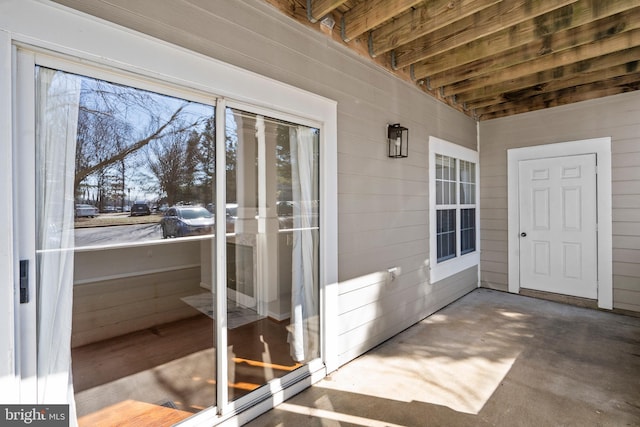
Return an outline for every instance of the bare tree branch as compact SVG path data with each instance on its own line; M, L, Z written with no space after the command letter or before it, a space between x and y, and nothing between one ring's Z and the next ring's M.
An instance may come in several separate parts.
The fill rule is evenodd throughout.
M163 133L180 115L186 105L186 104L178 108L165 123L158 128L150 135L125 148L106 159L102 160L96 164L76 171L75 180L75 188L77 188L82 181L90 175L116 162L121 161L129 155L147 145L152 141L164 137ZM193 123L180 128L172 129L170 133L178 133L192 128L196 123Z

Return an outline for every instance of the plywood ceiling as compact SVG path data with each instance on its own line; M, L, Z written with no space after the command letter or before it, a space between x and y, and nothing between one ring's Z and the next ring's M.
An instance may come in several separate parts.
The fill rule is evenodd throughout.
M263 0L293 18L317 29L320 37L330 37L385 67L401 78L410 80L427 93L478 120L485 120L637 90L640 86L640 0L322 0Z

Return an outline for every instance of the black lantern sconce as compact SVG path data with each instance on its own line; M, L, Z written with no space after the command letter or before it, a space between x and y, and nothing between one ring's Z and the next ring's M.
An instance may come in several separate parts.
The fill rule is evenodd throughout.
M388 156L392 158L403 158L408 157L408 128L403 127L399 124L388 125Z

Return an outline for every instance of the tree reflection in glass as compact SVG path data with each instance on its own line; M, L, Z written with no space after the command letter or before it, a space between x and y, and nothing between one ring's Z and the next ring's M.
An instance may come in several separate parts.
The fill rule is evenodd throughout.
M167 207L179 204L213 207L215 138L214 107L126 86L81 76L82 81L78 119L74 192L76 204L76 246L111 244L161 238L160 217ZM148 205L151 217L134 219L131 209L135 202ZM104 226L129 226L126 228L94 229ZM94 215L94 208L101 215Z

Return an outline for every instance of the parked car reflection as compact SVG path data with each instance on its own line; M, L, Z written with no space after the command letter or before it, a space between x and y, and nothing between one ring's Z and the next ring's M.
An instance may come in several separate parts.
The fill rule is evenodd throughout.
M196 235L209 234L213 232L214 220L213 216L208 210L203 207L185 206L176 206L168 209L165 213L161 221L162 234L163 238L174 237L180 237Z
M77 218L86 217L90 217L92 218L97 216L99 212L98 208L94 206L87 204L76 204L75 207L75 215Z
M130 212L130 216L149 215L151 214L151 210L146 202L135 202L132 206Z
M225 205L226 209L226 233L235 233L235 224L237 219L238 211L238 203L228 203ZM215 215L215 206L212 202L206 205L208 211Z

